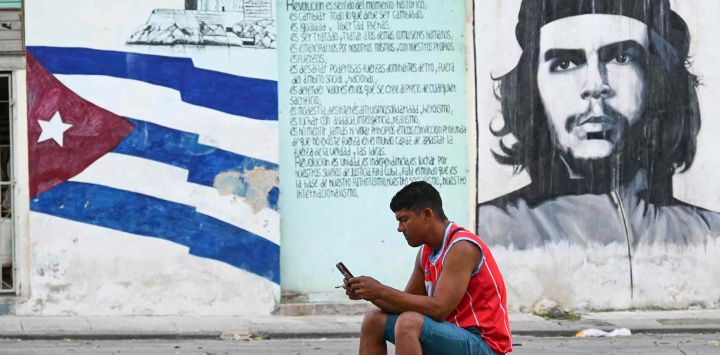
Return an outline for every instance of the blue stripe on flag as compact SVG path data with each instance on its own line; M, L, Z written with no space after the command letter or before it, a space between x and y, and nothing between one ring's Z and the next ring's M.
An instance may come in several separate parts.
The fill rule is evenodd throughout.
M276 164L271 163L237 154L231 152L200 145L201 147L205 147L209 150L203 154L197 154L193 156L189 170L188 181L208 186L214 186L215 177L221 173L232 172L236 172L242 175L247 172L256 169L277 170L278 168ZM242 178L243 185L248 188L248 183Z
M270 208L274 210L278 210L279 190L280 192L279 187L275 186L270 191L268 195L268 204Z
M243 177L245 172L256 169L278 170L278 165L258 159L248 157L238 154L198 143L198 135L165 127L152 123L135 119L126 118L135 126L135 130L128 135L112 152L144 158L183 168L188 170L188 181L211 187L215 187L215 179L218 174L232 172L237 172L239 176L234 193L240 196L244 197L250 186L249 182ZM268 206L277 211L277 200L279 192L271 190L268 196Z
M30 46L26 49L50 72L54 74L100 75L137 80L178 90L181 94L182 100L188 103L214 109L228 113L263 120L278 120L278 94L276 81L238 76L195 67L191 59L183 58L84 48Z
M139 157L161 162L189 170L194 149L198 146L198 135L168 128L159 125L144 121L126 118L135 128L114 150L114 152Z
M279 246L250 232L199 213L192 207L140 194L93 184L70 182L64 182L31 200L31 210L73 220L131 233L164 239L190 247L190 254L221 261L256 274L277 283L280 281L279 265Z

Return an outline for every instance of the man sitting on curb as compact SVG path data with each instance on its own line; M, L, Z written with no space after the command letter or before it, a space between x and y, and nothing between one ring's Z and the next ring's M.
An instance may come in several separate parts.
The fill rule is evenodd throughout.
M505 286L499 270L489 249L479 237L448 220L443 211L441 198L438 191L427 182L414 182L402 188L392 199L390 205L398 222L398 231L403 233L410 247L421 247L417 256L414 269L404 292L386 286L367 276L355 277L345 281L346 294L353 300L362 299L372 302L381 310L367 313L361 327L360 354L387 354L386 340L395 343L396 354L503 354L511 351L511 335L506 307L506 295Z

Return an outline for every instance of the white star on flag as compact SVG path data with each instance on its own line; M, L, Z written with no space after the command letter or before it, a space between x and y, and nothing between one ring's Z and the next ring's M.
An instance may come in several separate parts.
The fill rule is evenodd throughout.
M49 121L37 120L41 128L41 134L37 142L39 143L51 139L55 141L59 146L63 147L63 136L65 131L72 127L72 124L67 124L63 122L59 112L56 112L53 116Z

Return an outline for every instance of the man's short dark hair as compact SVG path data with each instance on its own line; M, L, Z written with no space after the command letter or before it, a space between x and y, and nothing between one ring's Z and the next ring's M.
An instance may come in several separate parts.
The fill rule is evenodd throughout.
M540 26L554 19L577 14L557 14L562 9L585 13L611 13L633 17L646 23L652 31L648 31L648 52L642 65L647 83L646 100L642 118L623 139L621 149L628 157L627 161L647 168L652 176L667 176L686 171L692 165L696 151L696 138L700 128L701 120L696 88L699 84L697 77L690 72L688 56L690 37L686 24L677 14L671 11L667 0L524 0L521 6L516 34L523 51L517 66L504 76L496 78L496 96L500 100L504 125L497 130L490 128L494 136L500 138L500 152L492 152L498 163L515 166L516 172L527 170L532 180L536 180L557 156L546 114L537 85ZM503 144L502 138L512 134L518 141L510 146ZM533 19L533 15L550 19Z
M390 205L390 209L395 213L404 209L413 211L418 213L426 208L430 208L437 217L441 220L447 220L442 205L442 201L439 192L430 184L424 181L417 181L409 184L404 187L395 194L391 200Z

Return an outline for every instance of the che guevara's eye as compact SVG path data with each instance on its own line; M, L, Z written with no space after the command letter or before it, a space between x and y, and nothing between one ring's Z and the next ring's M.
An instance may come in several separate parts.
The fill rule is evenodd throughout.
M641 57L642 48L638 46L631 45L629 46L619 46L615 48L610 48L613 50L608 50L607 55L603 59L601 54L601 60L611 63L620 64L628 64L639 61Z
M626 53L621 53L617 55L616 55L614 59L614 61L620 64L625 64L630 62L633 60L632 56Z
M567 59L558 59L551 63L550 70L552 72L559 72L564 71L571 70L577 67L577 65L574 61Z

